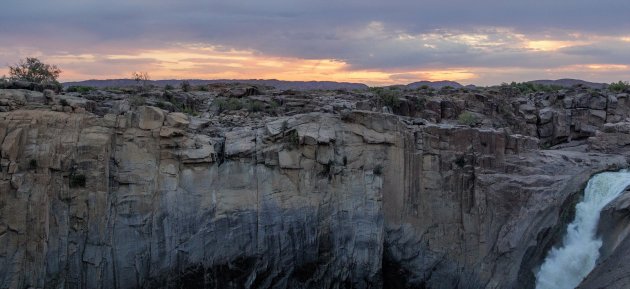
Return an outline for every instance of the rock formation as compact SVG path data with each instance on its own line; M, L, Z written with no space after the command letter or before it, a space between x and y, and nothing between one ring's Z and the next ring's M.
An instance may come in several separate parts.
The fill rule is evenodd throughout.
M500 89L401 91L387 108L388 100L373 92L319 91L301 92L264 89L255 95L225 96L226 87L204 91L124 90L53 94L20 89L0 89L0 288L533 288L534 273L550 247L558 243L588 178L596 172L628 167L623 151L628 139L627 119L630 113L627 95L579 88L509 97ZM625 217L616 213L627 208L623 199L610 206L610 221L621 226L605 229L626 241ZM604 264L620 267L615 258L627 257L625 242L610 241ZM458 125L457 118L464 111L479 117L479 126Z

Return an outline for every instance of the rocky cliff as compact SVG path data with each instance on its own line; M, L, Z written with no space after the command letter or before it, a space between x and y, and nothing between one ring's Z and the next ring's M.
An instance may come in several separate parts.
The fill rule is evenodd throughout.
M0 288L533 288L533 275L549 248L558 243L587 179L596 172L628 167L622 144L628 135L621 125L630 110L618 95L600 91L586 93L583 89L505 98L498 91L436 92L397 96L397 100L384 108L382 95L365 92L284 92L228 86L193 92L151 91L95 91L57 95L50 91L0 90L0 234ZM456 118L466 111L478 116L476 124L459 125Z

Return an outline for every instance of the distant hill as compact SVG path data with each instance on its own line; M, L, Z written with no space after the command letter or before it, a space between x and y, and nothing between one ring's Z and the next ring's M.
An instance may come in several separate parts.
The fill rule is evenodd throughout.
M349 90L358 89L368 89L367 85L359 83L324 81L286 81L271 79L259 79L237 80L226 79L212 80L189 79L188 82L192 85L198 85L222 83L240 83L256 85L271 86L283 90L313 90L317 89L326 90L330 90L345 89ZM131 86L137 83L131 79L111 79L109 80L90 80L74 82L67 82L63 83L64 87L80 85L82 86L103 87L114 87ZM149 83L158 86L163 86L168 85L177 86L184 80L154 80Z
M412 89L416 89L421 87L425 85L432 88L437 89L439 89L443 87L448 86L455 88L460 88L464 87L460 83L452 81L421 81L412 83L406 85L406 87Z
M600 89L605 87L609 84L604 83L600 83L590 82L582 80L576 79L559 79L557 80L539 80L529 81L529 83L532 83L544 85L554 85L564 87L571 87L575 85L582 85L586 87L598 89Z

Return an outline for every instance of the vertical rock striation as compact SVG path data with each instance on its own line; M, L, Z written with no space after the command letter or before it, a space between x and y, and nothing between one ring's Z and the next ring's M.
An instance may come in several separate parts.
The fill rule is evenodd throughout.
M539 151L536 137L512 134L503 129L479 128L403 120L395 115L357 110L340 114L316 112L258 120L247 124L219 130L208 120L147 106L121 113L99 116L84 112L88 104L77 102L76 107L65 106L57 111L36 107L0 112L0 288L395 288L526 288L533 285L533 271L559 236L569 213L562 208L574 200L592 173L628 165L624 156L566 150Z

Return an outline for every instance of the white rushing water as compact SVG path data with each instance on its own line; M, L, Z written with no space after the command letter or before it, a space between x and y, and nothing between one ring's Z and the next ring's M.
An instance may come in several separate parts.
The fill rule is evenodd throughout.
M597 174L590 179L584 193L584 200L576 205L576 216L572 223L568 225L567 233L560 248L554 248L550 251L536 276L536 289L575 289L595 266L602 242L596 235L597 227L601 210L614 199L630 185L630 172L624 170L619 172L608 172Z

